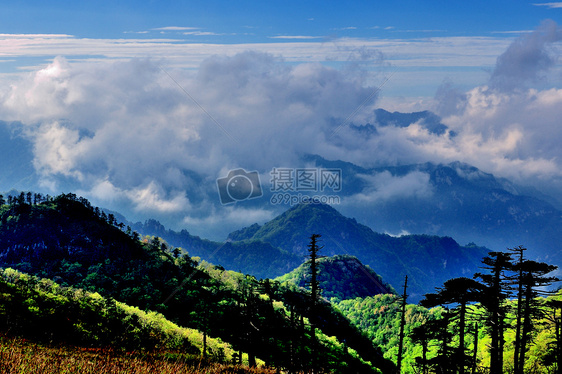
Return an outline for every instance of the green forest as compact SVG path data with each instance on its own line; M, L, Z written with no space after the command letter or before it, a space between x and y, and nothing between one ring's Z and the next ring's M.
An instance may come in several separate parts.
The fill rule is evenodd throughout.
M0 197L0 359L7 372L61 372L60 362L80 362L85 372L129 372L127 368L138 367L137 372L179 372L390 373L556 373L562 372L562 293L554 291L559 280L552 275L557 266L528 259L523 245L502 252L490 252L482 260L480 272L469 276L449 279L415 305L408 303L408 283L389 285L373 270L352 256L322 256L322 233L313 233L303 247L307 249L308 260L292 272L274 279L258 279L251 275L233 271L190 255L189 248L174 247L156 236L142 236L82 198L70 193L54 197L22 192L16 196Z
M1 326L6 336L28 339L46 344L67 344L86 347L149 351L168 350L201 355L201 359L241 366L270 368L293 372L301 372L309 370L337 372L391 372L394 366L366 336L328 302L321 300L311 305L310 296L305 290L294 287L280 287L276 282L226 270L192 257L183 249L170 247L158 237L142 237L115 220L114 216L90 205L88 201L71 194L49 197L21 193L19 197L0 198L0 263L10 277L5 278L3 288ZM89 303L92 298L100 297L99 302Z
M426 294L420 305L406 305L402 308L403 296L388 294L337 302L335 306L384 350L385 356L396 361L401 357L401 373L559 373L562 369L562 292L544 288L558 282L557 278L551 275L557 266L525 259L524 254L525 248L520 246L504 252L491 252L483 260L482 268L485 272L475 274L473 278L456 278L449 280L434 293ZM403 348L400 355L400 332L403 328Z

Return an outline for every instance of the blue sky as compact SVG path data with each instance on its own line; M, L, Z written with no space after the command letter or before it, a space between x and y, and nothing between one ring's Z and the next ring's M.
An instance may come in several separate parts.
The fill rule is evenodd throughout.
M4 4L0 18L4 33L38 33L71 34L77 37L100 38L117 38L127 31L147 31L168 26L195 27L203 32L218 34L214 40L208 35L202 40L234 43L264 41L269 37L280 35L327 37L384 37L463 36L489 36L495 33L531 30L543 19L560 17L560 10L555 7L557 3L535 3L524 1L410 1L393 2L369 1L340 2L336 1L148 1L91 1L87 2L61 1L17 1Z
M367 48L381 50L386 60L386 65L399 72L385 90L385 96L432 96L444 79L452 79L465 88L483 82L486 70L492 69L497 56L510 40L534 29L545 19L560 19L562 12L557 3L535 3L523 1L403 1L393 2L371 1L340 2L336 1L128 1L91 1L85 2L63 1L17 1L4 4L0 16L1 34L50 34L45 38L25 44L25 49L0 48L0 72L13 72L47 63L57 56L80 59L151 57L167 59L171 66L195 68L208 56L223 53L223 45L239 46L226 53L235 53L241 50L256 49L283 56L288 62L306 62L317 61L327 64L347 64L350 56L336 51L343 49L363 45ZM178 45L205 45L197 56L177 54ZM305 55L301 52L308 43L311 51ZM377 75L370 83L377 84L383 80ZM365 69L383 69L365 64ZM328 54L326 46L336 46ZM143 40L152 42L139 44Z
M34 174L29 185L19 183L17 188L37 190L52 194L71 189L98 204L121 211L133 218L155 217L203 234L225 225L235 228L272 218L272 207L219 206L215 180L235 167L256 170L266 178L271 168L297 166L305 152L350 162L366 167L429 162L444 163L462 161L494 174L537 189L562 201L562 128L558 120L562 117L562 3L537 3L522 1L366 1L344 2L328 1L86 1L14 1L3 4L0 19L0 122L30 145L20 158ZM439 115L450 131L442 134L428 133L421 123L377 128L376 137L355 133L349 124L378 123L373 111L378 108L405 112L429 110ZM428 190L426 177L415 176L389 182L394 192L406 195ZM359 200L363 208L375 211L382 195L368 190L341 203L350 207ZM9 189L11 181L0 180L0 188ZM388 180L382 176L365 176L370 180Z
M33 40L20 49L3 48L0 52L0 72L13 72L47 63L57 56L79 59L150 57L167 59L171 66L195 68L209 55L224 53L223 45L237 46L226 53L235 53L241 50L256 49L283 56L288 62L318 62L335 65L349 63L350 55L337 50L361 46L382 51L387 66L399 72L385 91L386 96L432 96L444 79L452 79L465 88L485 80L484 71L492 69L497 56L514 37L533 30L545 19L558 20L562 15L559 3L535 3L524 1L400 1L396 2L360 1L343 3L338 1L146 1L132 2L92 1L84 2L62 1L16 1L4 4L0 16L1 34L50 34L41 40ZM178 45L205 45L197 55L177 55ZM380 70L385 67L363 64L365 69ZM376 76L371 83L376 85L383 78ZM302 54L308 44L310 53ZM329 53L326 46L334 47Z

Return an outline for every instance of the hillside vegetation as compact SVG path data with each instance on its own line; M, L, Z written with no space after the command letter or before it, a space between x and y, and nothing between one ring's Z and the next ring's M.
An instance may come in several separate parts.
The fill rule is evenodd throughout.
M203 348L203 335L200 331L179 326L169 321L161 314L150 311L144 311L115 300L103 297L98 293L93 293L70 287L63 287L51 280L28 275L12 269L0 269L0 330L11 335L46 343L64 343L82 347L101 348L111 348L119 350L165 351L175 351L198 356ZM209 354L220 360L231 360L234 352L231 346L217 339L207 338L206 344Z
M66 346L50 346L34 343L24 339L0 337L0 360L2 373L67 374L98 374L102 373L123 374L135 373L140 374L174 374L178 373L191 374L201 373L212 374L273 374L274 370L262 368L250 368L246 366L230 365L208 361L184 354L123 352L106 349L97 349Z
M21 319L6 318L5 332L25 336L34 332L24 327L28 320L39 326L62 324L69 332L66 336L63 329L52 330L40 328L34 338L59 340L67 344L106 346L120 343L111 339L125 339L122 344L132 349L147 349L151 346L191 353L197 350L203 358L242 362L242 357L249 366L264 365L285 370L302 371L313 365L324 370L356 373L389 372L393 370L393 363L383 358L383 353L339 312L326 302L313 311L308 306L309 297L304 290L284 287L268 280L258 280L252 276L227 271L209 264L199 264L180 248L173 248L159 238L151 237L143 238L85 200L71 194L48 198L30 194L23 194L0 203L0 266L17 270L40 278L29 278L38 284L20 290L7 283L6 288L22 294L2 299L8 317L11 309L20 308ZM150 324L163 327L153 331L143 328L142 318L150 320ZM222 349L214 347L210 336L228 343ZM180 337L196 330L199 343ZM117 316L132 323L132 327L117 324ZM86 304L97 295L101 298L89 310ZM138 338L129 337L119 329L138 332ZM76 320L66 317L72 308L76 309ZM21 273L9 273L26 280Z
M347 255L339 255L331 257L323 257L318 260L317 264L319 273L318 278L323 297L329 300L336 301L372 296L380 294L391 294L395 293L393 287L385 283L382 278L369 267L364 265L355 257ZM296 269L282 276L274 279L284 285L289 285L304 288L308 286L310 279L310 262L308 261Z
M558 267L524 258L525 247L519 246L504 252L491 252L482 261L482 273L475 274L474 278L459 277L448 280L433 293L426 294L420 305L406 305L404 314L401 309L402 301L398 295L379 295L340 301L335 304L356 326L362 329L385 353L385 357L397 362L400 355L399 348L400 327L404 326L404 343L402 353L402 373L456 373L479 372L502 373L559 373L562 368L562 292L546 291L548 286L560 281L551 274Z

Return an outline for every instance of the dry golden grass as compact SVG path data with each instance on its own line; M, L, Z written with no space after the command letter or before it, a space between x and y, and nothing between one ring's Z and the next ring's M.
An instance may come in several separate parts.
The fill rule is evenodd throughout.
M0 337L0 374L22 374L26 373L41 374L152 374L178 374L182 373L191 374L200 373L217 374L221 373L228 374L271 374L275 372L265 369L255 369L202 361L198 357L175 353L166 352L154 353L122 352L105 349L92 349L72 347L49 347L28 342L24 340Z

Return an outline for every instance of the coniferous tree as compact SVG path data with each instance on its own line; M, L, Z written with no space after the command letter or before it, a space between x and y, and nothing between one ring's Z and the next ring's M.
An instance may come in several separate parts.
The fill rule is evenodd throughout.
M533 323L533 317L543 317L543 310L536 298L541 294L547 294L547 291L540 291L539 288L546 287L559 280L558 278L545 276L557 269L557 266L531 260L527 260L518 265L523 269L521 282L523 291L522 322L522 328L520 340L519 361L517 367L522 373L525 364L527 347L530 341L530 334L534 328Z
M441 319L433 320L426 322L428 329L432 334L434 338L438 339L439 345L438 355L434 358L427 361L428 369L432 367L436 369L435 371L444 374L454 372L455 363L451 356L451 352L452 348L450 346L453 336L449 328L450 323L455 314L446 308Z
M514 364L514 374L522 374L523 368L519 368L519 361L521 341L520 342L521 332L521 324L523 293L523 269L522 264L524 260L524 253L527 249L521 245L514 248L507 248L513 253L518 256L517 262L513 264L517 269L518 275L516 276L517 294L516 326L516 329L514 345L514 356L513 360Z
M404 289L403 294L401 298L401 319L399 337L398 359L397 360L397 372L400 374L402 365L402 356L404 336L405 320L405 316L407 300L407 283L409 277L405 276Z
M416 343L421 344L422 348L422 357L416 357L416 365L420 367L419 373L423 374L427 374L429 369L428 360L427 355L429 347L429 343L434 337L430 328L430 324L426 322L425 324L415 327L409 337Z
M552 313L546 316L549 321L553 324L554 330L555 339L553 343L554 348L547 357L551 362L556 363L556 369L555 373L558 374L562 373L562 300L549 299L545 304L549 307Z
M477 369L477 364L478 364L477 360L478 346L478 336L479 332L478 325L475 321L474 326L474 338L473 347L472 368L472 374L475 374Z
M467 307L470 302L480 301L482 291L485 287L471 278L460 277L451 279L445 282L443 288L438 289L438 293L426 294L424 299L419 303L425 307L431 307L449 305L456 305L456 315L458 318L458 326L459 344L456 351L457 372L463 374L465 370L466 359L465 348L466 321Z
M311 299L310 301L311 315L315 317L317 303L319 298L320 292L318 277L318 271L317 264L318 252L324 247L318 245L318 239L322 236L319 234L313 234L310 238L310 244L308 245L308 249L310 256L310 295ZM315 326L311 320L311 340L312 357L311 364L313 373L316 373L316 365L315 348L316 343Z
M319 297L320 291L319 287L318 274L318 269L317 265L318 253L323 247L318 245L318 239L322 236L319 234L313 234L310 238L310 243L308 246L308 251L310 255L310 281L309 283L311 295L311 308L314 309Z
M512 269L512 257L510 253L502 252L489 252L488 256L483 259L484 269L488 270L490 274L476 273L475 277L481 279L486 286L487 286L483 293L481 302L486 311L487 316L485 322L491 337L490 352L490 374L501 374L503 371L503 357L504 323L506 312L505 301L508 295L506 281L507 277L506 272Z

